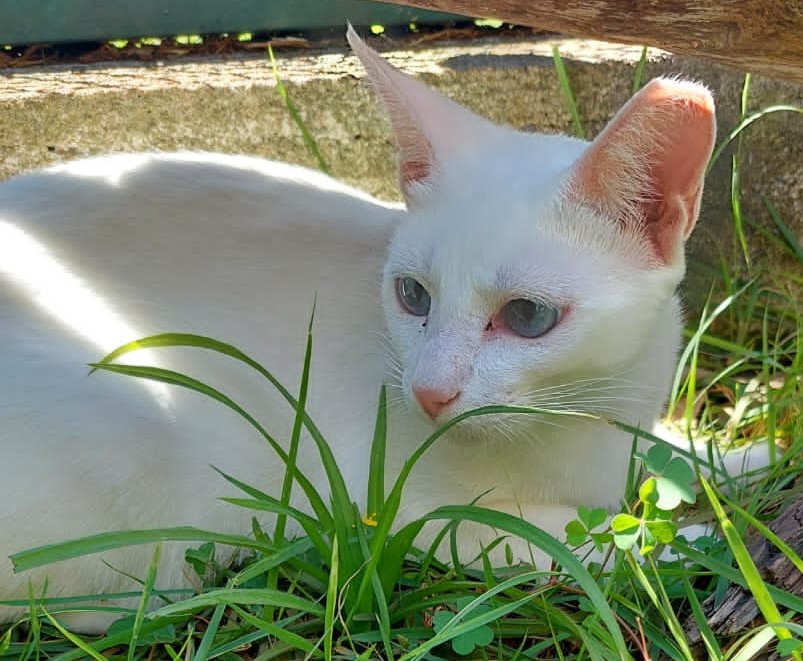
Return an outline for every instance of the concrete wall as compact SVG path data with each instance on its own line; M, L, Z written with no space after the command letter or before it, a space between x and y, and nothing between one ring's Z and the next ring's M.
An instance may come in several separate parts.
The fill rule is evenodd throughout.
M69 158L110 151L190 149L248 153L315 166L275 90L269 64L262 56L147 65L65 66L0 72L0 178ZM387 52L389 59L484 116L528 130L571 133L571 119L563 104L550 53L553 43L560 45L589 137L595 135L629 96L639 49L586 41L530 38L444 43ZM281 74L336 176L384 198L396 198L393 154L384 119L379 115L354 58L341 51L280 55ZM742 147L742 209L744 216L777 235L764 203L769 198L803 244L803 115L777 112L760 120L745 132ZM691 242L689 302L695 309L718 276L721 255L736 268L742 263L732 234L730 150L715 165L706 190L701 220ZM678 74L704 81L716 92L721 139L738 124L743 75L690 59L676 59L652 50L644 79L663 74ZM803 87L756 77L752 80L750 110L783 103L803 106ZM801 274L801 265L776 246L778 242L748 227L753 262L780 264Z

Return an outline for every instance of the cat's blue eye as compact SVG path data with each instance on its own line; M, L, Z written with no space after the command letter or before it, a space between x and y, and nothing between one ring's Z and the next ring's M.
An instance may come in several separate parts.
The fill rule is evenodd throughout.
M506 327L515 334L525 338L537 338L547 333L557 324L560 314L558 309L543 302L520 299L515 299L508 302L500 311L500 317Z
M397 296L402 307L409 313L415 316L425 316L429 313L431 302L430 296L426 289L416 280L410 277L402 277L397 279L396 286Z

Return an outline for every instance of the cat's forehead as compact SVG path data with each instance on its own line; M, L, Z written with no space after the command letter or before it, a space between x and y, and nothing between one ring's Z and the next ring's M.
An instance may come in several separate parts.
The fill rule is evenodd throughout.
M388 267L395 274L407 273L425 279L429 284L447 288L452 291L482 290L497 292L546 290L558 294L590 268L595 260L584 258L575 240L560 229L560 208L558 196L543 196L499 205L472 203L468 196L462 203L411 214L411 218L400 227L391 245Z
M506 131L487 148L468 151L465 160L445 168L441 176L436 178L426 204L411 208L398 229L391 245L388 263L391 272L416 274L448 286L450 282L460 289L486 288L492 290L521 287L539 288L553 281L558 288L573 280L594 280L605 274L618 251L615 229L592 218L581 218L566 205L566 185L572 166L586 149L587 143L559 136L530 135Z

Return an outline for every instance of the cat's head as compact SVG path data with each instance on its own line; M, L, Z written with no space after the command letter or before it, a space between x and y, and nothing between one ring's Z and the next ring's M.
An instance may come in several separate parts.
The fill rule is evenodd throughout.
M700 84L664 79L652 80L623 108L592 144L565 137L521 133L491 124L388 65L350 30L349 37L390 117L400 154L399 178L409 211L389 246L383 289L387 329L399 363L403 395L437 424L465 411L487 405L550 406L617 415L616 399L623 383L637 389L644 380L644 363L653 360L660 380L667 379L678 343L678 320L672 296L685 271L683 244L697 219L705 169L716 136L712 96ZM660 402L664 393L644 396Z

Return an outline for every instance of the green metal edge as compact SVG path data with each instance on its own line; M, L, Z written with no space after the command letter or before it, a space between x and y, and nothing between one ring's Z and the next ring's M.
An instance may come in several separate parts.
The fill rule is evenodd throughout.
M363 0L202 0L26 0L0 0L0 44L58 43L186 34L215 34L227 32L304 30L344 26L347 20L358 26L377 24L396 25L412 22L435 23L452 21L461 18L453 15Z

